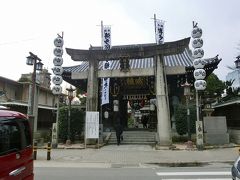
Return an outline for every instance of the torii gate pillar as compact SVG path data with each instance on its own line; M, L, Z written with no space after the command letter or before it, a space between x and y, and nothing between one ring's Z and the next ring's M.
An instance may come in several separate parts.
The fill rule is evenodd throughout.
M96 111L98 110L97 106L98 108L98 74L96 70L97 68L98 70L98 61L96 60L89 60L89 64L87 88L87 92L86 107L86 111Z
M168 104L169 105L167 94L167 90L166 85L167 87L167 82L165 82L165 76L163 60L163 56L162 55L159 55L155 56L156 63L155 80L156 97L157 115L157 121L158 119L157 127L158 141L158 145L163 146L169 146L172 144L171 127L169 114L168 110L169 110Z

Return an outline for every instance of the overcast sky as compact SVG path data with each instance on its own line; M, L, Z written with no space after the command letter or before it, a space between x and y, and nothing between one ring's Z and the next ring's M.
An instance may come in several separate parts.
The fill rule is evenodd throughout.
M192 25L192 21L197 21L199 26L203 31L203 37L204 43L203 48L205 52L204 58L214 57L218 54L222 60L219 65L218 69L214 71L221 80L225 80L227 73L231 71L227 66L233 66L236 57L240 52L237 48L240 43L240 0L7 0L0 2L0 15L1 19L0 24L0 76L15 80L19 79L22 73L27 73L32 72L33 67L26 65L26 56L28 56L30 51L37 55L43 60L44 66L52 73L51 69L53 66L53 41L57 36L58 33L64 32L64 48L88 49L90 45L97 46L101 46L100 24L102 19L104 25L112 25L112 45L151 43L155 42L154 33L154 25L152 19L155 13L157 18L165 21L165 42L174 41L191 36ZM76 65L80 62L75 62L64 52L64 66Z

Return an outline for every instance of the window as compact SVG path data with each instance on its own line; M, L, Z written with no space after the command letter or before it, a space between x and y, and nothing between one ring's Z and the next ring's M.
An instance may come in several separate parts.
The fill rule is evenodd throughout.
M0 121L0 155L4 155L9 153L18 151L23 149L29 146L31 146L31 137L28 123L26 119L5 119L1 118Z

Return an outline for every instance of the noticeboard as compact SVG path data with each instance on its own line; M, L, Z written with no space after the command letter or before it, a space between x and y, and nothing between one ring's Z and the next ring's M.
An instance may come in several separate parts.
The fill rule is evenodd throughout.
M86 114L86 119L85 134L85 138L87 139L91 139L91 138L95 139L99 138L99 112L87 111Z

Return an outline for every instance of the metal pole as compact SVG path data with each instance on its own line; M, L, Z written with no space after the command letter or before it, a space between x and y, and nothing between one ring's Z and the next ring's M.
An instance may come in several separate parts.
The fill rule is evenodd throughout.
M34 108L35 94L36 78L36 59L34 58L33 68L32 79L32 86L30 96L31 100L29 111L28 113L30 121L32 128L32 137L34 140L34 132L36 131L35 126Z
M47 160L51 160L51 142L48 142L47 147Z
M103 49L103 21L101 21L101 43Z
M196 145L198 150L202 150L204 149L203 138L203 125L201 120L200 122L200 118L199 103L198 90L196 90L196 106L197 114L196 129Z
M56 121L56 146L58 146L58 141L59 127L58 128L59 124L59 95L57 95L57 108Z
M196 111L197 119L197 123L199 120L199 105L198 94L198 90L196 90Z
M66 144L70 145L71 144L70 135L70 127L71 113L71 100L69 97L69 103L68 116L68 135Z
M188 141L191 141L191 131L190 116L189 101L189 97L187 94L186 99L187 113L187 119L188 133Z
M156 36L156 23L157 19L156 18L156 14L154 14L154 24L155 38L156 44L158 44L158 42Z
M56 98L57 105L56 118L55 128L53 126L52 133L52 148L57 148L58 146L58 136L59 132L58 134L59 131L58 126L59 122L58 118L59 120L59 95L57 95ZM54 128L55 129L55 133L54 130Z

